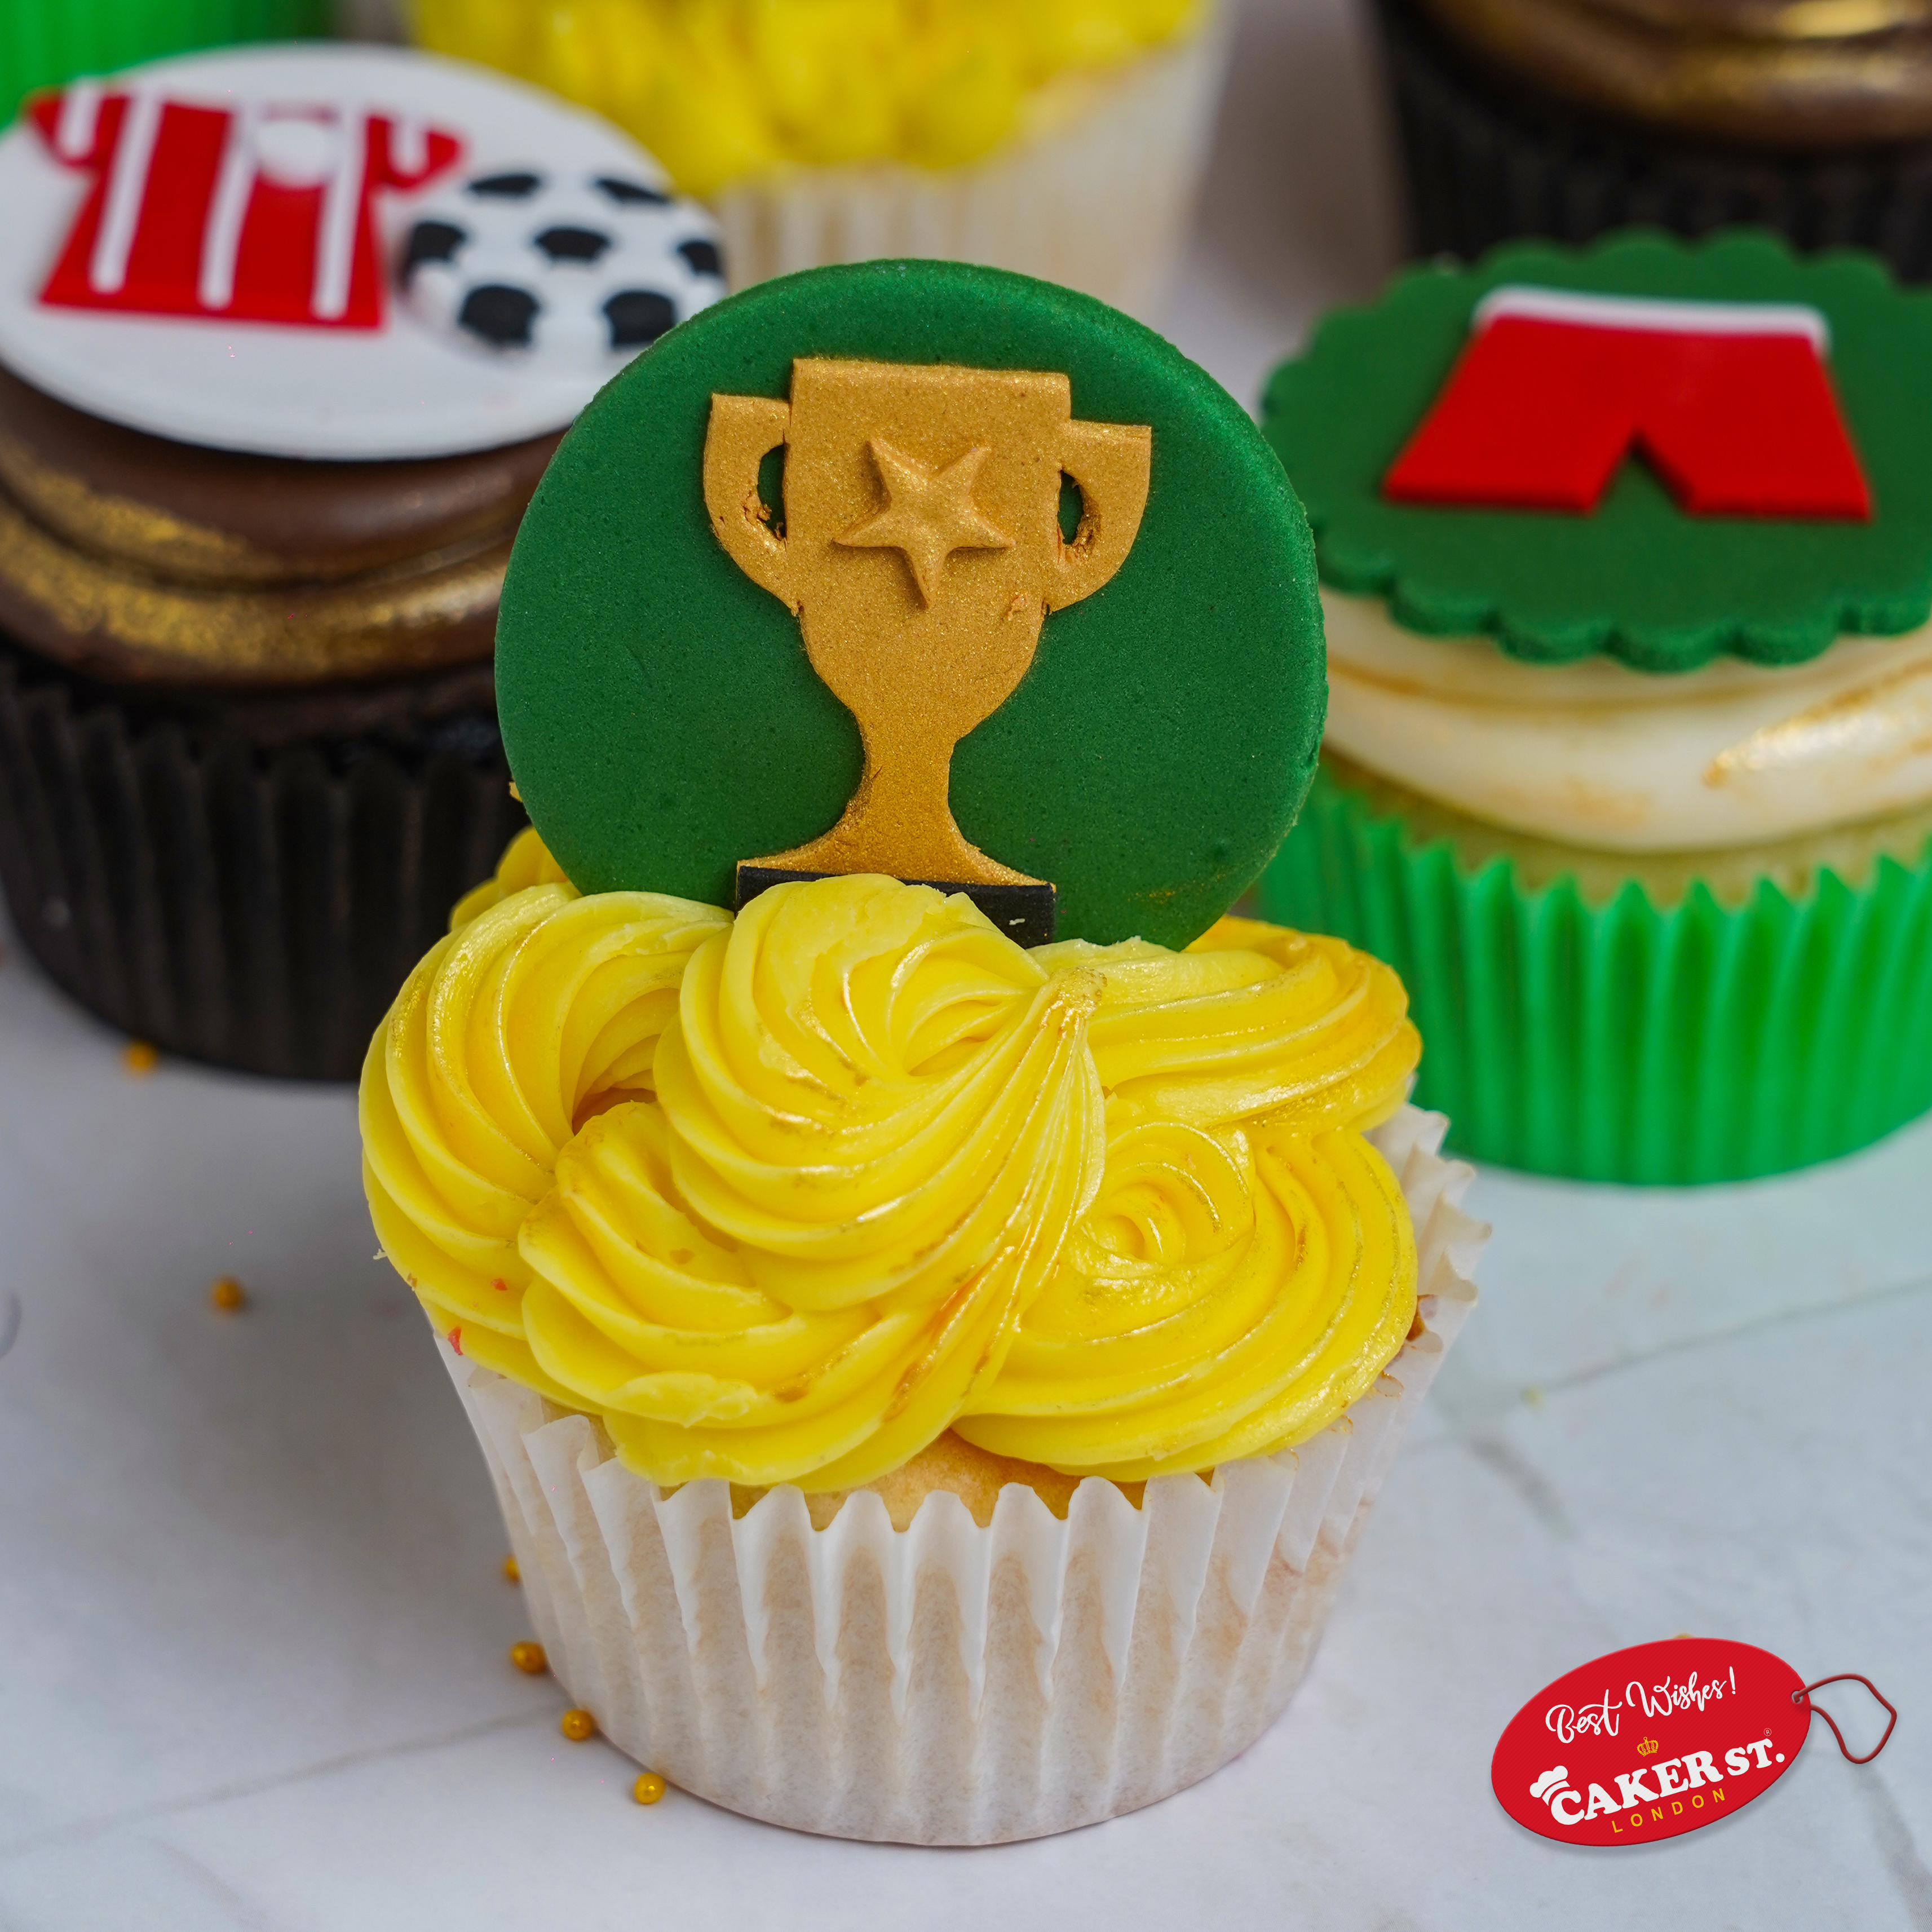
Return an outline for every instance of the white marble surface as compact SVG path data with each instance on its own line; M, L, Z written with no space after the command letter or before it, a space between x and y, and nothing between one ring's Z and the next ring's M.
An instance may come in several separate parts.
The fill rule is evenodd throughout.
M167 1065L144 1081L122 1070L118 1040L68 1007L0 941L0 1341L20 1318L0 1369L0 1928L275 1932L427 1928L1609 1928L1634 1926L1932 1928L1932 1407L1931 1125L1834 1167L1760 1186L1673 1195L1577 1188L1485 1173L1470 1204L1497 1223L1479 1309L1384 1492L1308 1682L1264 1742L1208 1784L1139 1815L1055 1840L966 1853L836 1844L748 1824L674 1792L650 1810L629 1802L632 1768L603 1744L566 1744L554 1683L518 1676L504 1654L524 1629L483 1468L411 1300L374 1252L359 1192L352 1099ZM1905 1714L1884 1757L1853 1770L1822 1732L1765 1799L1704 1833L1622 1852L1566 1850L1511 1825L1487 1790L1488 1756L1506 1719L1542 1683L1601 1651L1687 1629L1764 1645L1809 1674L1868 1671ZM1174 332L1245 400L1316 309L1372 290L1391 251L1384 184L1359 40L1330 0L1256 8L1250 16L1210 209ZM206 1289L224 1270L249 1284L246 1313L216 1316ZM1850 1699L1853 1738L1876 1731Z

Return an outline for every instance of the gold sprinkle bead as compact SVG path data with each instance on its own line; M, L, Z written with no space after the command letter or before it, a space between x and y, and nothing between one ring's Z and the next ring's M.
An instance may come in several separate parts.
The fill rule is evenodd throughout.
M160 1057L158 1049L152 1043L136 1039L128 1042L122 1054L122 1065L127 1072L137 1077L147 1077L156 1070Z
M636 1802L644 1805L654 1804L664 1796L666 1788L665 1780L656 1773L647 1772L640 1775L634 1784L632 1794Z
M542 1675L547 1669L547 1654L542 1646L535 1641L524 1640L512 1644L508 1654L510 1660L517 1670L530 1675Z
M520 1567L514 1555L508 1555L503 1559L502 1574L506 1580L513 1584L518 1583L520 1579Z
M588 1711L580 1708L572 1708L562 1714L560 1727L563 1736L572 1742L584 1742L596 1735L597 1727L594 1718Z
M234 1276L224 1275L216 1279L212 1284L208 1292L208 1299L212 1308L223 1313L236 1313L247 1306L248 1298L244 1286Z

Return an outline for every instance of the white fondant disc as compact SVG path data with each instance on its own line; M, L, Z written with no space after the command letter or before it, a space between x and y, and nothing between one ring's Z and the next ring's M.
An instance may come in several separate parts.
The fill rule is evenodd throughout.
M189 105L320 104L410 118L458 136L463 150L456 164L418 189L371 197L386 282L384 321L374 330L94 310L44 304L40 294L94 186L94 176L64 164L24 115L0 140L0 359L22 378L80 410L144 431L205 446L304 458L389 459L455 454L499 446L564 428L636 350L608 347L598 334L611 278L573 279L574 264L538 262L532 285L549 288L560 319L527 348L495 348L460 334L448 320L453 302L412 302L396 277L419 213L446 212L470 182L496 174L536 171L581 208L585 184L608 175L670 192L664 170L613 125L540 90L478 67L394 47L315 44L190 55L152 63L100 83L106 96L132 82ZM716 248L716 226L695 204L677 200L648 210L658 250ZM723 293L722 280L692 270L701 253L668 262L680 319ZM488 262L493 281L504 280L500 203Z

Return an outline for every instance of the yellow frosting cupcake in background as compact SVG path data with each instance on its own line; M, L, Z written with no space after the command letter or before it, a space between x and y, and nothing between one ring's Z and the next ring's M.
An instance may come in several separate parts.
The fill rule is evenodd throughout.
M417 0L414 32L422 45L520 74L596 109L636 135L665 165L682 190L711 202L723 226L734 286L826 263L902 255L977 261L1058 280L1140 314L1159 304L1196 196L1225 64L1227 35L1221 0L1088 0L1046 8L1017 0Z

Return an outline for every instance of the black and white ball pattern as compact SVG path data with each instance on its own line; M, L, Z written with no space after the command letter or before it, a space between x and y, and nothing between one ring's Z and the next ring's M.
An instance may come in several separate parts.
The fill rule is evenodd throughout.
M396 274L407 307L430 327L479 352L540 358L563 368L608 368L650 346L660 336L724 293L723 267L715 224L703 209L640 178L608 173L581 176L528 168L500 169L473 176L420 212L404 237Z

